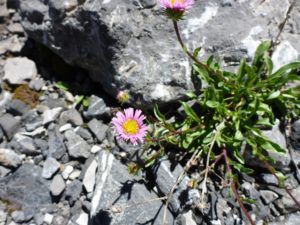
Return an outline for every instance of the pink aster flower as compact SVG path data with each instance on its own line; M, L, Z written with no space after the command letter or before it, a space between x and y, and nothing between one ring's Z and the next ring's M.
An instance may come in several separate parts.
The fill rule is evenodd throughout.
M194 0L159 0L162 7L166 9L167 10L180 11L184 11L188 9L194 4Z
M144 142L144 138L146 134L148 127L148 126L143 123L143 121L146 117L143 115L141 110L135 110L132 108L128 108L124 110L124 113L120 112L117 112L116 116L112 120L112 124L113 124L118 136L118 138L127 141L129 140L133 145L137 145L138 141L142 143Z

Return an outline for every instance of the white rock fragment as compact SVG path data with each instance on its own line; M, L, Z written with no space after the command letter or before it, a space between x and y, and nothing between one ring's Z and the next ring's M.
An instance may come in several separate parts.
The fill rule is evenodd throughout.
M62 107L56 107L58 108L49 109L45 110L43 114L43 125L44 125L56 120L56 119L59 115L63 109Z
M92 192L94 189L96 177L96 172L98 165L97 161L95 160L92 161L92 162L86 171L86 172L83 179L83 184L87 192Z
M69 123L68 123L64 125L59 128L59 132L62 133L67 130L71 129L72 127L73 126Z
M46 213L43 221L44 222L49 225L52 223L54 216L52 214Z
M77 224L80 225L88 225L88 214L87 214L83 212L82 211L80 215L76 221Z
M62 171L62 176L64 179L68 179L68 178L73 171L74 169L74 167L70 165L67 165L63 172Z
M96 153L100 151L101 149L101 147L96 145L94 145L93 147L92 145L91 152L92 153Z
M79 177L81 173L81 171L76 169L77 170L75 170L69 175L69 179L72 180L73 180Z
M8 81L11 84L15 84L15 85L24 83L28 80L34 79L37 75L37 70L36 66L34 62L25 57L18 57L14 58L10 58L6 60L4 67L4 77L3 79Z

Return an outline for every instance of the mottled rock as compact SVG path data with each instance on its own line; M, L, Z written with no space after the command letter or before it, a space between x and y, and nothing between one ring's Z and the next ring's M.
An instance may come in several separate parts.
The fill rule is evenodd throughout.
M91 224L97 224L99 220L106 224L116 225L123 224L132 224L139 223L144 224L150 221L154 225L161 225L163 210L161 210L162 204L160 201L154 201L148 204L141 204L137 207L133 207L130 211L122 208L126 205L130 205L135 203L142 202L146 199L150 199L157 198L154 193L148 191L142 182L141 177L139 176L132 176L127 171L127 167L119 162L111 153L104 151L100 151L96 159L99 161L98 169L96 181L96 185L91 203L91 210L90 214L91 218ZM167 211L167 225L173 224L173 218L169 211ZM117 212L120 207L122 212L119 214L113 212Z
M60 196L65 189L66 186L64 181L61 175L57 174L58 175L55 175L51 183L50 188L51 194L54 196Z
M295 225L299 223L300 218L300 214L298 213L294 213L289 215L282 221L276 222L271 222L267 224L271 225Z
M298 151L300 151L300 119L293 122L291 132L291 144L294 149Z
M96 0L82 2L83 7L79 7L70 15L62 3L50 3L34 0L30 0L30 4L21 1L19 7L23 20L23 25L30 37L44 44L71 64L89 70L93 79L101 83L106 91L115 97L120 90L128 90L131 96L130 102L143 104L151 108L153 102L164 103L175 100L183 96L187 90L193 88L191 83L190 76L191 67L189 61L178 44L169 20L165 16L158 3L154 8L155 0L113 1L107 1L103 2ZM257 1L241 1L220 0L216 1L197 1L180 25L183 41L188 43L189 50L202 46L201 57L214 53L224 59L224 65L237 65L242 57L252 58L255 50L261 40L268 39L274 40L290 4L289 0ZM288 29L284 29L280 37L279 44L274 53L275 69L283 64L299 58L300 47L298 35L299 31L299 20L298 11L300 6L296 5L288 21ZM61 36L61 30L66 31Z
M13 211L11 215L14 221L18 223L21 223L26 221L26 219L25 215L23 211Z
M74 130L76 134L77 134L86 140L88 140L92 138L92 134L86 129L81 127L76 127Z
M25 83L26 80L30 80L36 77L37 73L37 69L35 63L27 58L25 57L17 57L15 58L11 58L7 59L5 64L4 67L4 80L8 80L9 83L14 85L19 84Z
M15 168L19 166L21 164L22 160L22 158L16 153L12 150L10 149L4 149L0 148L0 164L4 166L9 167Z
M2 166L0 166L0 178L4 177L5 176L11 172L12 171Z
M23 46L23 44L21 43L16 35L13 36L9 38L4 40L0 40L0 55L5 53L8 52L17 53L15 52L20 52Z
M13 23L9 25L8 25L7 29L8 29L10 33L15 34L23 34L24 32L24 30L20 23Z
M66 143L69 154L71 156L75 158L83 157L84 158L88 158L90 154L89 149L90 151L90 146L78 135L74 132L70 130L67 130L65 133L65 137L67 141L67 143Z
M53 178L51 177L58 171L60 167L60 163L55 159L51 157L48 157L44 163L42 174L43 177L47 179Z
M14 173L10 175L0 179L0 198L6 200L10 202L18 207L22 208L22 210L25 214L27 218L31 217L37 213L40 208L46 205L51 204L51 197L48 188L49 182L42 178L41 174L43 170L38 166L28 164L24 164L17 169Z
M101 123L103 122L96 119L94 119L92 120L88 123L88 126L89 128L99 141L101 142L105 139L106 135L106 132L108 129L109 128L108 125Z

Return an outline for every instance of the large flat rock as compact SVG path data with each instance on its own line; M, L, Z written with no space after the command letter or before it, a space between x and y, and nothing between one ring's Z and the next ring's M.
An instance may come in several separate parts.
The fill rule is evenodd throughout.
M93 79L101 83L106 91L115 96L121 90L126 90L130 92L132 102L144 104L149 107L153 102L162 103L170 102L182 97L187 89L193 88L190 78L191 65L176 40L171 21L164 16L160 6L153 3L144 5L136 3L146 1L113 0L84 0L78 1L64 0L60 1L52 0L19 0L19 9L23 19L22 23L29 36L39 42L43 43L69 63L87 69ZM236 66L241 57L251 58L257 45L264 39L275 39L279 31L279 26L284 20L291 1L287 0L255 0L251 1L239 0L234 1L214 0L209 1L197 0L184 21L180 21L179 25L182 31L183 39L187 41L187 45L191 48L203 46L201 57L205 57L209 54L218 54L224 61L224 66ZM279 45L274 53L274 59L277 67L282 64L294 60L299 57L300 47L300 12L300 3L298 0L281 35Z

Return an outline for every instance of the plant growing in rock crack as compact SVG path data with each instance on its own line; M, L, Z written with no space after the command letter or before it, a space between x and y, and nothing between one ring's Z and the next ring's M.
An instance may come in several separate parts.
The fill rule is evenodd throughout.
M242 199L238 192L239 173L250 173L254 171L248 164L246 154L250 154L257 160L262 162L267 170L276 176L280 187L284 188L300 208L299 202L291 194L284 184L284 175L273 167L274 159L270 156L270 152L285 153L284 149L264 136L262 130L273 127L276 119L285 122L298 116L300 111L300 86L294 87L289 86L290 82L300 80L299 74L300 62L295 62L285 65L274 72L271 54L272 42L268 41L262 42L257 49L252 64L247 63L243 58L240 63L237 72L222 71L220 64L211 56L205 63L198 60L197 56L200 49L196 49L192 54L182 41L177 23L182 19L187 9L192 5L194 1L174 0L160 0L167 16L172 19L175 31L179 42L185 52L194 62L192 74L192 80L196 90L187 94L187 100L181 102L184 111L184 115L173 120L164 116L156 106L154 110L155 119L147 136L145 149L158 146L159 151L145 157L143 164L147 167L155 163L156 159L164 155L165 146L169 144L178 146L184 154L190 156L183 173L187 172L193 165L197 164L200 157L205 158L204 179L202 183L201 208L205 208L204 199L208 174L214 167L223 161L226 176L232 192L241 208L251 224L255 224L244 206L243 202L251 202L251 199ZM137 131L144 125L137 122L133 124L131 120L119 126L124 130ZM182 173L167 197L166 206L168 206L169 199L183 175ZM136 173L141 166L131 162L129 170ZM163 225L166 222L164 217ZM128 127L130 122L132 126Z

